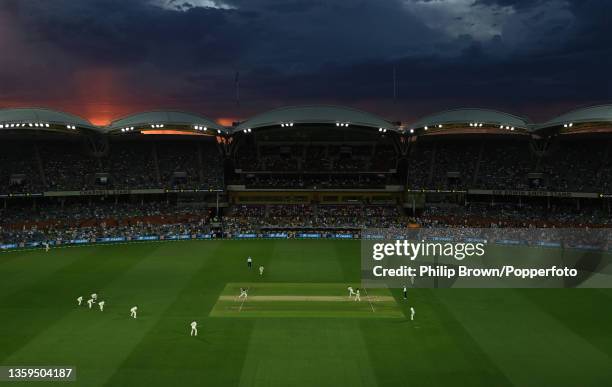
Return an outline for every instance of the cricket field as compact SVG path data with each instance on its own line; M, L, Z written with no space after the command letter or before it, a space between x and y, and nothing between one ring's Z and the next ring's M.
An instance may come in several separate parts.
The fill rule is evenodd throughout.
M360 242L339 240L216 240L102 245L13 252L0 253L0 366L75 366L77 381L62 384L81 386L274 386L284 387L369 386L612 386L612 289L410 289L406 301L399 289L361 289L361 302L348 298L347 286L360 287ZM105 303L105 311L77 305L76 298L96 292ZM191 338L189 323L197 320L199 335ZM239 288L248 288L248 299L239 299ZM129 309L138 305L138 319L131 319ZM6 386L29 385L33 382L5 382ZM253 256L253 269L247 269L246 256ZM411 306L416 312L414 321L409 320ZM259 276L258 266L265 266L264 274ZM57 383L35 382L37 386Z

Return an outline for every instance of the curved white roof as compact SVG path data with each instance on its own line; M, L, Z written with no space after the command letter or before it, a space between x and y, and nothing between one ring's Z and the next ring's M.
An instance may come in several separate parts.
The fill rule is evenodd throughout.
M13 123L40 123L59 124L64 125L68 124L84 128L97 130L98 128L85 119L72 114L44 108L9 108L5 109L0 109L0 124ZM21 129L29 129L29 125L25 127Z
M148 112L136 113L114 121L106 127L106 131L110 131L126 127L148 125L152 124L179 125L186 125L190 126L195 125L200 125L212 129L219 130L223 130L224 128L212 120L206 117L191 113L178 111L150 111Z
M282 123L300 123L325 124L346 123L352 125L393 130L397 129L393 124L376 115L352 108L326 105L307 105L303 106L297 106L283 107L265 112L243 122L236 129L236 131L272 126L276 126Z
M530 126L528 120L514 115L494 110L474 108L463 108L459 109L448 110L429 115L422 118L409 127L416 129L428 126L434 126L438 124L455 124L475 122L487 124L511 126L513 127L526 129Z
M540 125L541 128L556 126L559 126L568 123L595 122L612 122L612 104L608 104L606 105L600 105L577 109L563 114L548 121Z

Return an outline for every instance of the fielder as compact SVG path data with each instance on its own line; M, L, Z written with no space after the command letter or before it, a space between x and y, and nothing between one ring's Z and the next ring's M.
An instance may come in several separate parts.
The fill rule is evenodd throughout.
M412 320L410 321L413 321L415 316L415 309L412 307L410 307L411 315L410 319Z
M404 285L403 289L404 299L405 300L407 300L407 287Z
M43 244L45 248L45 252L49 252L50 250L50 248L49 243L46 242L44 243Z
M78 306L81 306L82 304L83 298L84 297L80 296L77 298Z
M197 326L197 322L196 321L192 321L190 325L191 327L191 331L190 335L193 336L197 336L198 334Z
M98 304L100 311L103 311L105 303L106 302L102 300L102 302L101 300Z
M355 293L352 286L348 286L349 296L350 297L354 296L355 294Z
M240 294L238 298L240 299L243 298L246 300L248 296L247 289L248 288L240 288Z
M249 256L247 259L247 265L249 269L252 268L252 258Z
M262 266L259 267L259 272L260 276L262 276L264 271L264 267Z
M96 293L92 293L91 296L91 300L92 298L95 303L97 300L97 295Z
M88 308L91 309L94 302L94 300L93 299L89 299L87 300Z
M137 317L137 308L138 310L137 306L133 306L130 310L130 314L132 318L136 319Z
M361 301L360 296L360 291L358 288L355 293L355 301Z

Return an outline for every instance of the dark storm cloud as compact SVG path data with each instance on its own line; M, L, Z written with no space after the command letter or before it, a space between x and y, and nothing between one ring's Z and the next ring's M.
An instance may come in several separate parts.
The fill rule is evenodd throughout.
M346 103L364 108L385 106L383 113L394 118L417 115L450 105L479 105L538 115L536 104L567 106L609 100L612 90L607 74L611 61L612 28L607 19L612 7L608 1L524 0L458 0L448 1L408 0L369 1L363 0L110 0L81 1L67 0L19 0L0 3L0 21L5 20L13 33L0 36L0 47L19 52L19 59L0 58L1 101L28 99L30 89L69 101L71 92L87 83L87 75L92 68L119 83L112 90L123 104L134 103L135 99L193 109L205 105L206 110L224 116L235 114L234 72L240 70L241 115L283 104L315 102ZM391 104L393 67L397 73L399 101ZM96 88L89 93L75 93L81 98L95 98ZM76 83L74 74L85 73Z

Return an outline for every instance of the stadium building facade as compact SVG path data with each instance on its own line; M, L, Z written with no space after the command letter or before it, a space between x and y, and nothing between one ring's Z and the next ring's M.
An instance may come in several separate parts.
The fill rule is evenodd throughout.
M227 128L213 120L197 114L173 111L150 111L127 116L101 128L80 117L47 109L0 109L0 230L43 230L60 226L67 230L90 230L102 224L118 231L145 234L200 235L229 234L257 235L263 231L271 235L296 231L329 229L335 235L355 232L364 227L406 226L423 223L464 224L468 217L472 225L487 226L502 221L510 225L559 225L571 222L593 226L609 224L612 189L612 104L576 110L539 124L507 113L484 109L455 109L432 114L412 123L394 123L370 113L346 107L310 105L280 108L263 113ZM3 241L22 238L21 234L1 233ZM74 212L79 212L77 225L70 224Z

